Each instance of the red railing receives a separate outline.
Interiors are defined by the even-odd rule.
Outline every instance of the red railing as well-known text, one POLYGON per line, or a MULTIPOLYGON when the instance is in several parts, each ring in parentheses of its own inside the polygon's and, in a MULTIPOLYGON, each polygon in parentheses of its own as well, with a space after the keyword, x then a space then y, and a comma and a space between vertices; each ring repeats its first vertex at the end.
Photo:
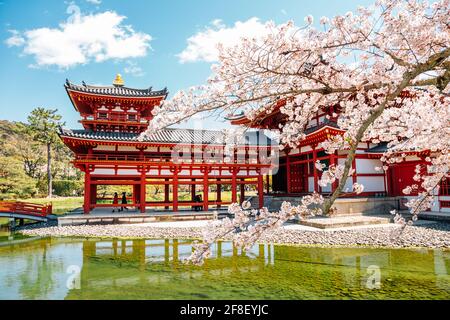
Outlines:
POLYGON ((0 201, 0 212, 15 213, 30 215, 35 216, 44 217, 52 213, 52 204, 43 205, 31 203, 15 201, 0 201))
POLYGON ((86 120, 90 120, 109 121, 117 121, 136 122, 140 122, 140 120, 137 116, 121 115, 112 115, 106 116, 108 115, 104 116, 98 116, 97 118, 93 118, 91 119, 87 118, 86 120))
POLYGON ((172 159, 172 157, 162 156, 141 155, 135 154, 77 154, 75 158, 76 161, 84 161, 88 160, 97 161, 113 161, 156 162, 168 162, 181 163, 204 164, 216 164, 220 163, 227 164, 235 164, 260 165, 266 165, 270 164, 269 158, 263 159, 268 163, 254 163, 256 159, 252 158, 250 162, 249 159, 236 159, 232 162, 225 162, 222 157, 208 159, 198 158, 185 158, 181 157, 178 159, 172 159))

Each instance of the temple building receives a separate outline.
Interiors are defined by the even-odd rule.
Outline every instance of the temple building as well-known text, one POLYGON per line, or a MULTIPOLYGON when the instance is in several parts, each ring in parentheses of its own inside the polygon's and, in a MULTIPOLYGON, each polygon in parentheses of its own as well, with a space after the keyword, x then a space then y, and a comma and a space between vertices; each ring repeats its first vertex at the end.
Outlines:
MULTIPOLYGON (((307 125, 305 129, 306 137, 300 141, 296 148, 286 148, 279 153, 279 165, 272 178, 272 189, 274 194, 286 196, 296 196, 316 191, 322 194, 329 194, 337 188, 338 182, 323 187, 318 184, 322 173, 315 166, 316 161, 320 161, 327 169, 329 165, 344 164, 348 152, 340 149, 333 154, 328 154, 318 145, 333 135, 342 135, 345 131, 339 128, 337 121, 340 113, 340 106, 322 107, 307 125)), ((352 176, 348 178, 342 197, 359 198, 363 197, 374 198, 401 198, 406 199, 417 195, 417 190, 408 195, 403 194, 403 190, 407 187, 418 183, 413 180, 415 167, 419 164, 426 168, 431 164, 425 160, 431 154, 429 150, 417 151, 401 151, 405 156, 402 162, 389 165, 387 170, 376 171, 376 167, 384 167, 380 159, 387 148, 386 143, 373 143, 369 141, 359 143, 352 166, 354 172, 352 176), (364 185, 364 191, 357 195, 351 190, 354 182, 364 185)), ((279 109, 286 104, 286 100, 280 100, 274 105, 262 108, 256 117, 251 120, 243 114, 233 115, 228 118, 233 125, 242 125, 253 128, 275 130, 280 130, 280 124, 286 123, 287 118, 279 109)), ((433 211, 450 212, 450 183, 448 179, 442 181, 437 196, 437 200, 431 209, 433 211)))
POLYGON ((79 85, 66 81, 65 88, 74 107, 81 117, 80 122, 85 129, 75 130, 60 128, 60 138, 76 154, 72 164, 85 173, 84 192, 84 212, 89 214, 94 208, 120 206, 120 198, 118 204, 99 202, 97 191, 98 185, 109 185, 132 186, 132 196, 126 206, 144 212, 149 208, 163 208, 177 211, 181 208, 198 208, 205 210, 244 200, 245 196, 246 186, 255 186, 258 193, 258 206, 263 206, 263 180, 270 167, 271 141, 268 137, 258 132, 248 132, 244 138, 234 146, 232 155, 227 150, 223 131, 182 129, 164 129, 156 131, 142 139, 139 135, 147 129, 152 116, 152 109, 163 101, 168 95, 167 90, 135 89, 126 87, 120 75, 116 76, 112 86, 93 86, 83 83, 79 85), (164 187, 164 201, 148 201, 146 188, 151 185, 164 187), (179 186, 189 187, 191 195, 190 199, 179 200, 179 186), (222 199, 222 188, 227 185, 231 193, 231 199, 222 199), (210 192, 210 185, 215 185, 215 193, 210 192))
MULTIPOLYGON (((278 146, 274 149, 272 140, 262 133, 262 129, 276 131, 287 120, 280 110, 285 104, 285 100, 278 101, 275 106, 267 106, 252 121, 243 114, 228 116, 232 125, 242 125, 259 131, 248 131, 242 141, 235 145, 230 157, 223 131, 165 128, 139 138, 148 127, 153 108, 160 105, 168 94, 167 90, 137 89, 125 87, 122 78, 118 75, 111 86, 76 85, 66 80, 65 88, 76 111, 80 113, 83 130, 60 129, 60 138, 75 154, 73 165, 85 173, 84 213, 88 213, 96 207, 122 206, 99 200, 97 186, 102 185, 131 186, 131 197, 127 205, 143 212, 148 208, 169 209, 175 211, 182 209, 195 209, 208 210, 244 200, 249 186, 256 190, 258 197, 252 202, 256 208, 264 206, 264 195, 275 197, 297 197, 314 192, 329 194, 335 190, 338 182, 323 187, 319 183, 322 173, 314 164, 319 161, 326 166, 344 164, 348 151, 340 150, 328 155, 319 144, 334 135, 342 135, 345 131, 338 127, 339 106, 322 107, 305 128, 306 136, 295 148, 286 148, 278 153, 278 146), (159 186, 164 189, 164 199, 160 201, 150 201, 147 194, 149 186, 159 186), (179 186, 190 189, 189 199, 179 197, 179 186), (223 200, 222 193, 225 189, 231 191, 231 197, 223 200)), ((426 160, 430 154, 430 150, 405 152, 405 161, 390 165, 386 171, 375 169, 383 166, 381 159, 387 145, 368 141, 359 143, 352 166, 354 173, 347 180, 342 197, 349 199, 371 199, 385 208, 389 200, 392 205, 417 194, 417 190, 407 196, 402 192, 406 187, 416 183, 413 179, 415 167, 419 164, 426 168, 429 164, 426 160), (364 185, 363 193, 355 194, 351 188, 355 182, 364 185)), ((450 212, 450 182, 443 180, 432 211, 450 212)))

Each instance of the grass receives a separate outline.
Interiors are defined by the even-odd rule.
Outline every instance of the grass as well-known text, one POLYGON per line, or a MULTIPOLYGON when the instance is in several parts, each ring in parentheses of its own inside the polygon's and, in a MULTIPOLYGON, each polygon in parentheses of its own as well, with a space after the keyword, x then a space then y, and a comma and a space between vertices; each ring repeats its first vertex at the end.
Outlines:
MULTIPOLYGON (((83 197, 59 197, 55 198, 38 198, 17 200, 21 201, 39 204, 47 204, 51 202, 53 206, 53 214, 63 214, 74 209, 82 207, 83 203, 83 197)), ((160 192, 155 195, 154 192, 148 192, 146 198, 147 201, 164 201, 164 192, 160 192)), ((191 198, 191 193, 179 191, 179 201, 189 201, 191 198)), ((231 201, 231 191, 222 191, 221 196, 222 201, 231 201)), ((209 200, 216 200, 216 192, 209 192, 209 200)), ((255 196, 257 192, 251 191, 246 191, 246 197, 251 196, 255 196)), ((103 201, 99 200, 98 203, 107 203, 112 201, 108 200, 103 201)), ((171 192, 168 199, 172 200, 172 194, 171 192)), ((197 192, 197 194, 202 194, 202 192, 197 192)), ((0 224, 2 224, 2 221, 0 217, 0 224)), ((112 197, 112 195, 107 195, 108 197, 112 197)), ((239 198, 239 191, 238 193, 238 200, 239 198)))
POLYGON ((21 201, 39 204, 45 204, 52 203, 52 209, 54 214, 62 214, 77 208, 81 207, 83 204, 83 197, 60 197, 56 198, 42 198, 22 199, 17 201, 21 201))

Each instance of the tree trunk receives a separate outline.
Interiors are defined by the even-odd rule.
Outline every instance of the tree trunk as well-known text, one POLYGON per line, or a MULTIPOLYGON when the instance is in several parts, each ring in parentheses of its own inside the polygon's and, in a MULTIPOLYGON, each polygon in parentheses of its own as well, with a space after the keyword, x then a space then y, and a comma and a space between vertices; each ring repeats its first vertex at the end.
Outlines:
POLYGON ((361 142, 364 135, 369 126, 374 123, 377 118, 382 114, 389 102, 394 100, 410 83, 410 81, 419 75, 429 70, 432 70, 435 66, 440 64, 448 58, 450 54, 450 48, 435 54, 430 57, 427 62, 418 64, 413 70, 404 72, 402 80, 393 92, 389 93, 384 100, 370 115, 362 124, 358 130, 351 147, 348 153, 344 167, 344 171, 338 186, 329 198, 325 200, 322 208, 323 214, 328 215, 335 201, 342 192, 345 186, 353 160, 355 156, 358 145, 361 142))
POLYGON ((51 198, 52 196, 52 183, 51 164, 51 144, 49 143, 47 143, 47 170, 48 188, 48 197, 51 198))

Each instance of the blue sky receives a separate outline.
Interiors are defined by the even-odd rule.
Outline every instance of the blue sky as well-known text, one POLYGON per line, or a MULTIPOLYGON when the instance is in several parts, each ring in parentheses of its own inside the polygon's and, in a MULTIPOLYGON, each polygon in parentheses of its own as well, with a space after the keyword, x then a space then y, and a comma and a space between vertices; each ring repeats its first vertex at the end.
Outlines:
MULTIPOLYGON (((214 60, 214 42, 220 39, 231 41, 242 32, 257 32, 263 23, 270 20, 281 23, 291 19, 301 26, 305 16, 311 14, 317 22, 321 16, 329 17, 355 10, 358 5, 370 5, 371 0, 348 0, 344 1, 320 0, 309 1, 293 0, 240 0, 215 1, 211 0, 182 1, 106 0, 79 0, 74 2, 50 0, 42 1, 16 0, 0 0, 0 119, 26 121, 27 114, 35 107, 57 108, 69 127, 79 128, 78 115, 71 105, 63 86, 66 78, 76 83, 101 84, 110 85, 116 73, 122 73, 126 86, 138 88, 152 87, 156 89, 167 87, 171 95, 181 89, 204 83, 210 72, 210 67, 214 60)), ((225 123, 216 122, 212 118, 202 122, 205 127, 213 128, 226 127, 225 123)), ((196 123, 191 121, 182 126, 197 127, 196 123)))

